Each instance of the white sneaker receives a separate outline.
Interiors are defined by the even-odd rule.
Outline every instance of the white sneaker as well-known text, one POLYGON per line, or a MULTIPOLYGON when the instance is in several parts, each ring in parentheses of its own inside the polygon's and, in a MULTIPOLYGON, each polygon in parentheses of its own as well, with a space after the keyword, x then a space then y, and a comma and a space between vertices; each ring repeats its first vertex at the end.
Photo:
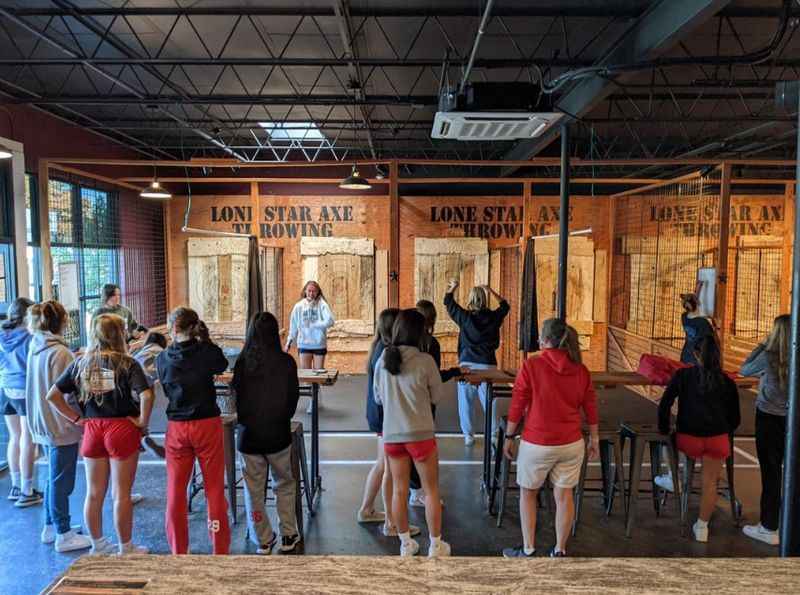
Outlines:
POLYGON ((91 548, 92 544, 91 539, 87 536, 76 533, 71 530, 63 534, 56 535, 55 542, 55 551, 59 553, 63 553, 83 549, 91 548))
POLYGON ((413 539, 405 543, 401 542, 400 553, 400 557, 412 557, 418 553, 420 548, 419 543, 413 539))
POLYGON ((132 493, 130 497, 132 505, 136 505, 140 503, 144 500, 144 496, 142 494, 138 493, 132 493))
POLYGON ((96 544, 92 545, 92 547, 90 551, 90 555, 108 555, 113 554, 117 552, 117 548, 109 539, 104 536, 98 540, 96 544))
POLYGON ((757 525, 745 525, 742 530, 745 535, 753 539, 758 540, 773 546, 779 545, 779 535, 777 530, 773 531, 766 529, 760 523, 757 525))
POLYGON ((451 555, 451 546, 446 542, 440 539, 436 545, 432 543, 429 548, 428 555, 429 558, 443 557, 447 557, 451 555))
MULTIPOLYGON (((382 532, 384 536, 389 537, 394 537, 398 536, 398 532, 396 526, 387 526, 385 523, 382 528, 382 532)), ((420 528, 415 525, 409 524, 409 532, 412 537, 420 534, 420 528)))
POLYGON ((654 478, 654 482, 657 486, 666 491, 670 492, 674 492, 673 477, 668 473, 666 474, 659 475, 654 478))
MULTIPOLYGON (((55 541, 57 533, 55 528, 53 524, 44 526, 40 536, 42 543, 47 544, 51 544, 55 541)), ((71 530, 76 533, 82 533, 82 525, 72 525, 71 530)))
POLYGON ((464 434, 464 440, 465 446, 471 446, 474 444, 475 440, 474 435, 470 434, 464 434))
POLYGON ((706 543, 708 540, 708 525, 701 527, 698 520, 693 526, 692 528, 695 540, 702 543, 706 543))
POLYGON ((409 506, 416 507, 425 507, 425 493, 423 489, 410 489, 409 498, 409 506))
POLYGON ((125 545, 121 544, 119 548, 119 555, 143 555, 149 553, 149 549, 145 546, 136 545, 132 543, 129 543, 125 545))

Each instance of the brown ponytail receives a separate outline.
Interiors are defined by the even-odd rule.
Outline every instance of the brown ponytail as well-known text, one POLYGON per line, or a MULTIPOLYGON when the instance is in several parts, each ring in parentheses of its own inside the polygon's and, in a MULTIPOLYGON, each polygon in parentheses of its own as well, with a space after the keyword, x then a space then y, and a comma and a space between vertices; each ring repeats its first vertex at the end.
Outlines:
POLYGON ((563 320, 555 318, 551 318, 544 321, 542 326, 541 339, 546 341, 555 348, 567 351, 570 360, 576 363, 582 363, 582 359, 577 331, 572 327, 566 324, 563 320))
POLYGON ((28 311, 28 324, 30 332, 49 332, 53 334, 60 335, 65 327, 68 315, 64 307, 57 301, 51 300, 38 304, 34 304, 28 311))
POLYGON ((168 318, 169 326, 174 328, 177 333, 188 335, 192 338, 198 337, 201 332, 201 322, 197 313, 191 308, 181 306, 174 309, 170 314, 168 318))

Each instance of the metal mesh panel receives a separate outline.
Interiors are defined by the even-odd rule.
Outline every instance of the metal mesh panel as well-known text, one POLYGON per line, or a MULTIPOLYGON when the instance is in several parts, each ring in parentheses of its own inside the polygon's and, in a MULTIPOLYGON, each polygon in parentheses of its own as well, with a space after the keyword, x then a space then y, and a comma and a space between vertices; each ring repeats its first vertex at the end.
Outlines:
POLYGON ((614 246, 611 297, 611 323, 642 336, 678 347, 682 344, 684 336, 680 319, 681 311, 680 294, 694 291, 698 268, 713 267, 718 260, 719 212, 719 187, 716 178, 695 178, 688 181, 666 185, 656 189, 615 199, 614 246))
POLYGON ((739 338, 759 341, 771 330, 774 318, 780 314, 780 281, 783 251, 780 247, 740 247, 730 252, 735 272, 734 282, 735 290, 732 317, 733 334, 739 338))

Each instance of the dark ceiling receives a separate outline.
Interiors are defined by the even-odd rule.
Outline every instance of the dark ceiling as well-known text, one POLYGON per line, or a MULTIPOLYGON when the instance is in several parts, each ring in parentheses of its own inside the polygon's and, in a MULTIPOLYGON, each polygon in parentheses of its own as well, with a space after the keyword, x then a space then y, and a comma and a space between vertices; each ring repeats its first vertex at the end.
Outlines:
MULTIPOLYGON (((134 1, 0 0, 0 102, 33 104, 113 138, 153 158, 236 157, 259 161, 364 158, 501 159, 558 154, 557 141, 532 144, 436 141, 429 138, 444 59, 450 53, 450 80, 458 81, 467 62, 486 3, 482 1, 228 1, 134 1), (287 123, 308 131, 306 140, 279 139, 258 123, 287 123)), ((774 106, 774 82, 799 78, 800 38, 797 34, 800 2, 793 0, 783 35, 767 58, 757 65, 723 63, 730 57, 751 53, 768 46, 784 24, 782 0, 715 1, 522 1, 496 0, 477 52, 471 81, 549 81, 566 72, 601 62, 613 48, 628 44, 627 61, 681 58, 694 64, 651 64, 633 72, 610 72, 571 82, 552 94, 556 104, 568 105, 577 95, 582 110, 573 128, 574 154, 585 158, 727 157, 793 157, 795 120, 774 106), (688 19, 681 11, 689 4, 707 9, 688 19), (652 12, 658 9, 666 14, 655 23, 652 12)))

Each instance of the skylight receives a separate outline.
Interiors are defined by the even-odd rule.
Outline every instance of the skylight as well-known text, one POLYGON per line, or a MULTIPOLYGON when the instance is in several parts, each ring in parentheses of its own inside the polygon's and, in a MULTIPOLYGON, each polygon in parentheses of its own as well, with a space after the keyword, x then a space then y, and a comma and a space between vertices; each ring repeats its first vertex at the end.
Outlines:
POLYGON ((266 130, 269 135, 271 140, 324 140, 325 137, 314 122, 259 122, 259 126, 266 130))

